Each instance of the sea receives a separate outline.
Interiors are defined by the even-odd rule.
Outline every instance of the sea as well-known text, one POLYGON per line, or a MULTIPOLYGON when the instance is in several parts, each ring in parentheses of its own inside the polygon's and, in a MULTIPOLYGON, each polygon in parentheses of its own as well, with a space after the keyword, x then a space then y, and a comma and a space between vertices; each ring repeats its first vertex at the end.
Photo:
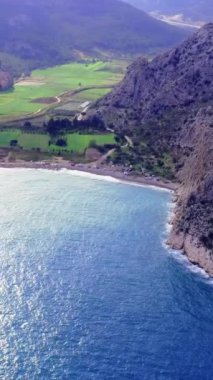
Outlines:
POLYGON ((190 264, 181 252, 169 250, 165 244, 168 233, 168 219, 172 209, 172 193, 166 190, 123 183, 111 178, 64 170, 58 172, 32 169, 0 169, 0 379, 5 380, 167 380, 213 380, 213 281, 201 270, 190 264))

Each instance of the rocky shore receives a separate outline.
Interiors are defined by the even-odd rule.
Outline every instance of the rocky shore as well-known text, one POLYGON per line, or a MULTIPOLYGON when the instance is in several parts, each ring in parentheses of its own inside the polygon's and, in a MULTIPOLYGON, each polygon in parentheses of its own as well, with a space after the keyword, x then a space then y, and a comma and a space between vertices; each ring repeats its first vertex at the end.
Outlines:
POLYGON ((183 251, 186 255, 191 263, 196 265, 205 270, 206 273, 213 277, 213 262, 211 254, 211 251, 204 248, 199 242, 196 238, 189 234, 180 233, 182 232, 177 233, 174 231, 172 231, 167 242, 167 243, 172 249, 179 250, 183 251))

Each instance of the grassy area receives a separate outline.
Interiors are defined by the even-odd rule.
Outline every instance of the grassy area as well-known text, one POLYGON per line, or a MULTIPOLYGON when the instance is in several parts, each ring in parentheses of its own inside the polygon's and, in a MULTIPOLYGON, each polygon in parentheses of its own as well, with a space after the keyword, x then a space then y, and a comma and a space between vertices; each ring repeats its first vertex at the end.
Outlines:
MULTIPOLYGON (((67 147, 63 148, 66 150, 78 153, 82 153, 87 149, 91 142, 95 142, 97 145, 101 145, 102 146, 106 144, 115 144, 114 135, 112 134, 99 135, 97 134, 93 135, 89 134, 79 135, 78 133, 74 133, 72 134, 68 134, 66 135, 67 141, 67 147)), ((51 145, 50 148, 52 150, 60 151, 63 149, 55 145, 51 145)))
POLYGON ((84 91, 79 93, 75 95, 74 99, 83 102, 87 100, 89 101, 93 101, 98 99, 102 97, 108 93, 109 91, 109 89, 99 88, 95 89, 93 89, 84 91))
MULTIPOLYGON (((42 103, 37 103, 33 102, 35 99, 53 97, 57 96, 64 92, 89 86, 96 86, 113 85, 122 79, 126 64, 121 61, 103 62, 99 61, 97 62, 88 64, 84 63, 72 63, 41 70, 37 70, 33 71, 31 77, 26 80, 15 84, 14 89, 0 94, 0 118, 13 117, 30 114, 46 107, 46 105, 42 103)), ((88 92, 88 100, 94 100, 105 94, 109 90, 103 89, 96 89, 88 92)), ((84 95, 81 96, 85 99, 84 95)))
POLYGON ((16 130, 7 130, 3 131, 0 131, 0 147, 9 147, 10 145, 10 141, 13 140, 18 140, 20 136, 21 132, 22 131, 16 130))
POLYGON ((62 137, 67 141, 67 147, 60 147, 52 143, 50 136, 48 134, 30 133, 25 133, 18 129, 1 131, 0 131, 0 147, 10 147, 12 140, 17 140, 17 146, 25 150, 37 149, 43 152, 47 152, 52 153, 57 152, 72 152, 80 154, 84 152, 86 148, 87 149, 91 142, 95 142, 98 145, 113 144, 115 143, 114 134, 88 134, 68 133, 62 137))

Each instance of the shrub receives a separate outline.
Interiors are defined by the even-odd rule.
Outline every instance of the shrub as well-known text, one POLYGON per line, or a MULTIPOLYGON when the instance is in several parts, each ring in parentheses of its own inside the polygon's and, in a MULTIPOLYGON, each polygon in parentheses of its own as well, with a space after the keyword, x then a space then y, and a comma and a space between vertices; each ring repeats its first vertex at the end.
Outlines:
POLYGON ((56 141, 56 145, 60 147, 66 147, 67 146, 67 142, 66 139, 60 138, 56 141))
POLYGON ((11 148, 12 147, 16 147, 18 143, 18 140, 11 140, 10 143, 11 148))

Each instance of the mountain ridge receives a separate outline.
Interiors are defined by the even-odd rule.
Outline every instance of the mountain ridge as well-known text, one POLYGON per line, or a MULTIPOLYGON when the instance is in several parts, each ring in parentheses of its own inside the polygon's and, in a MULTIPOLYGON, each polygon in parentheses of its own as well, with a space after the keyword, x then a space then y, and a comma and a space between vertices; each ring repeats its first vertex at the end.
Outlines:
POLYGON ((125 78, 114 90, 97 104, 95 114, 103 120, 106 126, 113 127, 118 133, 131 136, 133 147, 127 151, 117 152, 116 160, 131 166, 138 162, 143 169, 156 173, 164 172, 180 181, 180 188, 177 194, 177 205, 170 244, 175 248, 184 249, 190 259, 203 267, 213 275, 213 149, 213 87, 213 23, 206 25, 178 47, 157 57, 151 63, 142 58, 135 61, 129 68, 125 78), (171 163, 168 167, 168 157, 171 163))

